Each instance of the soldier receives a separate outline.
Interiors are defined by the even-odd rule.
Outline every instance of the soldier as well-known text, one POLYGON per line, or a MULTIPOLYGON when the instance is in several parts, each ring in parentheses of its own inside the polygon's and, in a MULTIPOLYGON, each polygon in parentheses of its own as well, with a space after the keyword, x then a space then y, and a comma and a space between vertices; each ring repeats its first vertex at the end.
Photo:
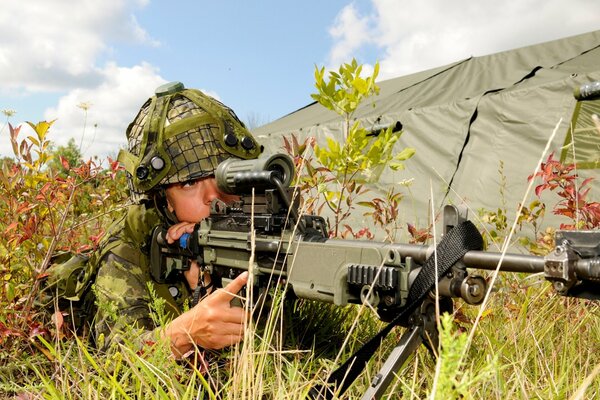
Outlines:
POLYGON ((169 339, 173 354, 180 358, 197 346, 208 349, 220 349, 242 341, 247 313, 241 308, 231 306, 230 301, 247 282, 247 273, 242 274, 223 289, 213 289, 210 277, 194 261, 179 282, 158 285, 151 277, 149 251, 152 231, 157 225, 170 224, 166 240, 171 243, 179 239, 184 232, 191 233, 195 224, 209 215, 211 201, 216 198, 229 202, 235 198, 219 191, 214 178, 214 172, 218 164, 229 157, 251 159, 259 156, 261 148, 231 109, 196 89, 186 89, 178 81, 158 87, 155 95, 145 103, 127 130, 128 149, 120 152, 119 159, 125 166, 133 202, 122 219, 111 225, 101 246, 95 289, 98 306, 94 326, 96 337, 106 344, 117 339, 124 326, 133 325, 146 330, 141 339, 153 340, 156 328, 151 317, 151 290, 166 300, 166 309, 174 318, 162 333, 169 339), (200 289, 208 294, 198 303, 182 314, 182 307, 194 291, 200 289))

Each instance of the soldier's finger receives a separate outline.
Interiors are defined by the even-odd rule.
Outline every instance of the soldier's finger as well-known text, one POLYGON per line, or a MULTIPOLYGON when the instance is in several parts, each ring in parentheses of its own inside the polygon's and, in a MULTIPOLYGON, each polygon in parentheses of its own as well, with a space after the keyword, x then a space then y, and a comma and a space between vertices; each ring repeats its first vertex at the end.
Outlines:
POLYGON ((234 335, 243 336, 245 327, 245 325, 239 323, 227 322, 222 322, 219 326, 219 336, 225 336, 234 335))
POLYGON ((231 301, 242 288, 247 284, 248 278, 248 273, 246 270, 232 281, 225 287, 215 292, 215 297, 220 301, 227 301, 227 302, 231 301))
POLYGON ((230 335, 226 335, 220 338, 218 347, 221 348, 227 347, 233 345, 242 341, 243 337, 243 335, 236 334, 232 334, 230 335))
POLYGON ((195 225, 192 223, 182 222, 171 226, 168 230, 167 235, 167 239, 168 243, 172 243, 177 240, 185 233, 192 233, 195 225))
POLYGON ((232 323, 242 325, 249 320, 250 314, 244 309, 240 307, 231 307, 231 308, 222 313, 221 320, 225 323, 232 323))

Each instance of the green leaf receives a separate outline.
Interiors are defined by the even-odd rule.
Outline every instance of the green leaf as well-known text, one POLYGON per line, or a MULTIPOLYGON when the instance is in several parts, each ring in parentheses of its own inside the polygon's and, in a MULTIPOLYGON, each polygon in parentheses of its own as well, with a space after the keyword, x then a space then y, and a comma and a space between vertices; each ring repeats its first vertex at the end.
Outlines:
POLYGON ((366 81, 363 79, 359 77, 358 77, 353 80, 352 85, 352 86, 358 90, 358 92, 362 94, 366 94, 368 90, 368 86, 366 81))
POLYGON ((12 302, 14 300, 15 296, 15 288, 13 283, 9 282, 5 285, 6 291, 6 299, 8 302, 12 302))
POLYGON ((374 66, 374 69, 372 77, 375 82, 377 76, 378 76, 380 68, 380 66, 379 62, 376 62, 374 66))
POLYGON ((44 140, 47 133, 47 132, 51 126, 56 120, 53 120, 48 122, 46 121, 41 121, 36 124, 30 123, 32 122, 27 121, 28 125, 35 131, 40 141, 44 140))
POLYGON ((417 151, 413 148, 407 147, 408 148, 404 148, 401 152, 394 156, 394 159, 403 161, 408 159, 412 157, 416 152, 417 151))
POLYGON ((34 144, 39 147, 40 146, 40 142, 34 137, 32 136, 28 136, 28 139, 34 144))
POLYGON ((404 170, 404 164, 401 162, 394 161, 390 161, 389 164, 390 169, 394 170, 395 171, 404 170))

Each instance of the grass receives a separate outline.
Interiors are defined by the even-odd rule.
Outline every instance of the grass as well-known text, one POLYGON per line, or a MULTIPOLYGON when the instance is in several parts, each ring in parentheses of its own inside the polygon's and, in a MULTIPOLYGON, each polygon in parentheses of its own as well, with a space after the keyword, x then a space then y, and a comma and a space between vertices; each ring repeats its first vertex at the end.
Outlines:
MULTIPOLYGON (((147 398, 170 399, 303 399, 312 385, 321 383, 332 368, 338 339, 344 336, 356 312, 356 307, 342 308, 311 302, 300 302, 294 311, 282 306, 274 317, 270 328, 250 327, 244 344, 233 348, 227 355, 221 356, 225 363, 211 362, 207 373, 192 365, 173 360, 165 343, 149 345, 141 351, 126 342, 103 354, 90 350, 81 339, 46 342, 40 336, 30 341, 45 352, 33 351, 29 354, 2 352, 3 363, 0 372, 0 392, 4 398, 55 399, 130 399, 147 398), (296 330, 295 335, 284 335, 284 329, 296 330), (291 320, 288 328, 283 327, 282 320, 291 320), (294 315, 283 317, 283 310, 294 315)), ((465 358, 460 357, 466 343, 466 332, 472 325, 477 313, 477 307, 457 303, 454 317, 445 318, 441 335, 442 349, 437 363, 423 346, 401 370, 384 398, 395 399, 449 398, 498 399, 568 399, 589 398, 600 391, 598 344, 600 340, 599 304, 590 301, 564 298, 555 295, 547 283, 512 275, 501 275, 500 289, 492 297, 465 358)), ((346 398, 358 398, 384 361, 386 354, 402 333, 402 328, 396 328, 370 363, 368 369, 346 394, 346 398)), ((345 359, 355 347, 369 338, 382 325, 374 317, 362 315, 359 328, 350 339, 350 345, 340 358, 345 359)), ((133 331, 125 335, 133 340, 137 334, 133 331)))
MULTIPOLYGON (((222 399, 243 400, 266 399, 303 399, 312 386, 323 384, 330 373, 383 326, 368 308, 359 312, 357 307, 337 307, 327 304, 307 301, 289 302, 276 295, 267 321, 249 326, 243 344, 219 353, 207 355, 208 367, 194 359, 183 362, 174 360, 166 343, 158 341, 139 349, 136 330, 123 332, 124 341, 102 353, 89 348, 86 341, 74 337, 52 340, 43 335, 11 336, 3 329, 9 313, 0 314, 0 398, 29 399, 222 399)), ((588 399, 600 393, 600 306, 599 302, 559 297, 542 277, 501 273, 484 309, 456 301, 454 315, 441 318, 441 346, 436 359, 422 346, 398 372, 384 399, 588 399)), ((403 333, 403 328, 396 328, 387 338, 364 372, 343 397, 352 399, 360 398, 403 333)))
MULTIPOLYGON (((226 399, 239 400, 262 399, 304 399, 312 386, 323 384, 330 373, 384 326, 369 309, 352 306, 342 308, 320 302, 282 300, 281 293, 275 293, 267 321, 250 325, 243 343, 224 352, 209 355, 208 368, 192 359, 184 362, 174 360, 167 345, 158 341, 139 348, 136 330, 123 332, 124 341, 103 353, 90 349, 85 341, 75 337, 49 341, 42 336, 0 338, 0 398, 35 399, 226 399)), ((600 317, 600 303, 558 296, 541 276, 501 273, 484 311, 456 300, 453 316, 442 317, 440 357, 435 358, 423 347, 399 370, 384 399, 587 399, 600 392, 600 317), (475 326, 471 342, 467 336, 475 326)), ((343 397, 351 399, 360 398, 403 333, 403 328, 396 328, 387 338, 364 372, 343 397)), ((155 320, 164 322, 164 316, 158 315, 155 320)), ((157 303, 158 313, 163 308, 157 303)))

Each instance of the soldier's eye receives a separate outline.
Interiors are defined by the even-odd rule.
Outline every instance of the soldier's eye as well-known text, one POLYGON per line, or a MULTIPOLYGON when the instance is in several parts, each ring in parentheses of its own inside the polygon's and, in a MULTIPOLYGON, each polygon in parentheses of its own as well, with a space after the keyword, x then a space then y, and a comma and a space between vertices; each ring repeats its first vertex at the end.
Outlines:
POLYGON ((191 187, 197 183, 199 181, 197 180, 188 180, 190 181, 186 181, 179 184, 181 188, 187 188, 191 187))

